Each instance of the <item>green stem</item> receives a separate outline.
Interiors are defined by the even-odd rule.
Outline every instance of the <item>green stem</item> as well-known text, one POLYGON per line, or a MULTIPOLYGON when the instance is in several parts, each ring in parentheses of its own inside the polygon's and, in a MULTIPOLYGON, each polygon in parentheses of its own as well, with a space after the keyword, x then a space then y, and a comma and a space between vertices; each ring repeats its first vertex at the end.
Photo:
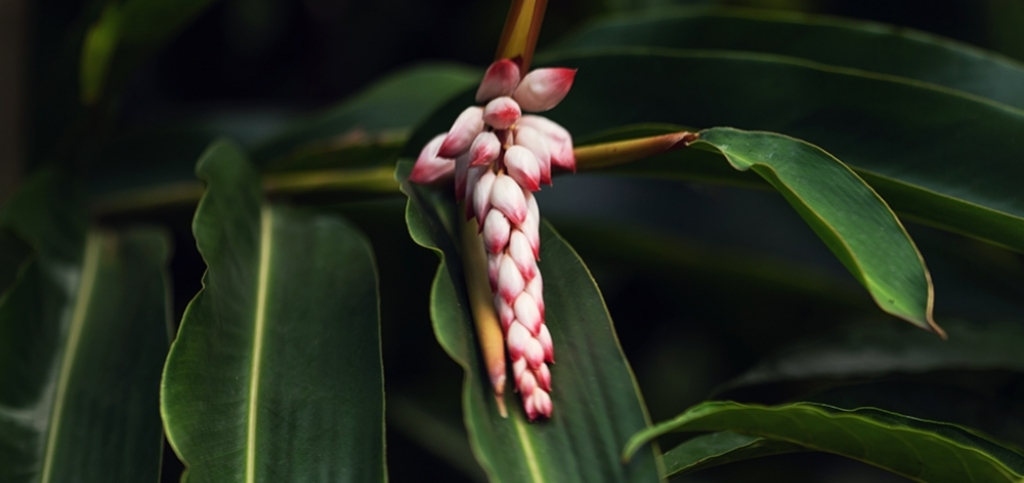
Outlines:
MULTIPOLYGON (((382 166, 377 168, 363 169, 332 169, 302 172, 267 174, 263 179, 263 186, 267 195, 288 196, 324 193, 387 194, 400 193, 398 182, 394 178, 394 168, 390 166, 382 166)), ((196 205, 206 189, 200 181, 184 181, 163 185, 126 190, 103 195, 95 199, 91 210, 98 216, 108 216, 187 207, 196 205)))

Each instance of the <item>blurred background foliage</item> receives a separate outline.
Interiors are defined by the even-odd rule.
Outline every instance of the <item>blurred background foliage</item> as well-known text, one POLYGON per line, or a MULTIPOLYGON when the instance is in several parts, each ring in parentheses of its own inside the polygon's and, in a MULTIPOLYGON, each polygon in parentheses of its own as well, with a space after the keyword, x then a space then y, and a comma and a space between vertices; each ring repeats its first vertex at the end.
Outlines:
MULTIPOLYGON (((907 414, 972 425, 1024 446, 1024 376, 1005 365, 952 370, 924 365, 883 373, 870 371, 871 352, 835 371, 797 382, 771 379, 739 386, 725 384, 798 341, 806 347, 863 347, 873 329, 926 354, 935 337, 881 314, 867 295, 781 197, 774 193, 689 183, 584 175, 560 178, 539 196, 547 217, 578 250, 600 285, 655 422, 709 397, 771 403, 794 399, 882 406, 907 414)), ((146 148, 189 177, 198 154, 214 138, 224 133, 250 148, 312 114, 329 109, 386 74, 426 61, 447 61, 480 68, 490 62, 508 3, 459 0, 219 0, 203 10, 151 58, 123 79, 124 93, 103 112, 67 110, 79 100, 42 95, 77 79, 78 39, 104 11, 101 3, 69 0, 36 0, 27 5, 25 96, 22 133, 28 133, 19 169, 25 173, 62 155, 48 134, 68 123, 81 122, 88 149, 63 155, 102 189, 104 183, 117 183, 115 173, 138 160, 123 151, 146 148)), ((437 257, 411 242, 403 220, 404 196, 336 205, 371 237, 380 267, 388 421, 387 448, 391 481, 480 481, 483 474, 472 458, 461 424, 459 397, 462 371, 441 351, 430 329, 426 300, 437 257)), ((1008 0, 550 0, 539 44, 540 52, 593 17, 619 11, 716 4, 834 15, 901 25, 945 36, 1024 60, 1024 1, 1008 0)), ((1019 254, 912 223, 908 228, 929 264, 937 290, 936 319, 953 338, 993 324, 1020 322, 1024 311, 1024 262, 1019 254)), ((831 455, 802 453, 747 461, 677 478, 687 482, 770 481, 784 473, 787 482, 901 482, 901 478, 831 455)), ((189 229, 191 208, 169 209, 154 213, 111 217, 110 224, 146 221, 167 224, 174 232, 173 276, 175 321, 197 290, 204 267, 189 229)), ((165 451, 164 475, 168 482, 182 469, 171 451, 165 451)), ((965 341, 966 359, 985 352, 984 341, 972 347, 965 341)), ((7 158, 4 174, 19 160, 7 158)))

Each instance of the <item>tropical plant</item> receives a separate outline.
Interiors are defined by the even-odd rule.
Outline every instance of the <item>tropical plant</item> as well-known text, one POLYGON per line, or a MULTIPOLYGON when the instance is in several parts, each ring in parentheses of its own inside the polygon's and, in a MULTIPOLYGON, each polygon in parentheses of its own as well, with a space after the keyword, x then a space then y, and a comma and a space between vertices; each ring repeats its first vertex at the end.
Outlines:
MULTIPOLYGON (((1024 63, 936 35, 859 20, 713 5, 647 9, 629 2, 608 2, 617 13, 588 20, 534 55, 547 0, 514 0, 491 68, 429 62, 393 73, 335 107, 314 116, 273 116, 270 129, 238 117, 133 127, 130 86, 144 63, 208 8, 213 0, 112 0, 95 2, 38 69, 25 179, 0 214, 0 482, 140 481, 243 482, 482 480, 507 482, 706 481, 819 481, 845 471, 864 481, 1024 482, 1024 262, 1024 142, 1024 63)), ((274 2, 236 2, 227 8, 254 14, 274 2)))

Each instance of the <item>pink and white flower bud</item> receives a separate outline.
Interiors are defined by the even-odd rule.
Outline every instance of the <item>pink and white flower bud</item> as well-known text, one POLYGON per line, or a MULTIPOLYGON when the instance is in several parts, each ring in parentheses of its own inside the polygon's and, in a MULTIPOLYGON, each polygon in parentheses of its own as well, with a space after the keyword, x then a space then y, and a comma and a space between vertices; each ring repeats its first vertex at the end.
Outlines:
POLYGON ((515 313, 513 307, 499 295, 494 295, 494 302, 502 327, 503 331, 507 331, 509 328, 511 323, 516 320, 515 313))
POLYGON ((534 259, 539 259, 540 240, 539 233, 539 217, 531 213, 527 209, 527 215, 524 220, 524 222, 518 225, 518 228, 526 237, 534 254, 534 259))
POLYGON ((535 376, 538 383, 541 388, 545 391, 551 392, 551 377, 550 370, 546 364, 542 364, 536 372, 535 376))
MULTIPOLYGON (((532 404, 528 405, 532 407, 532 412, 534 413, 535 417, 541 415, 550 418, 553 408, 552 401, 548 392, 538 390, 533 393, 532 398, 532 404)), ((528 408, 527 413, 531 412, 528 408)))
MULTIPOLYGON (((534 337, 538 336, 544 323, 536 303, 532 296, 524 292, 518 296, 513 306, 516 319, 528 329, 534 337)), ((543 344, 538 341, 540 346, 543 350, 543 344)))
POLYGON ((544 351, 546 361, 550 363, 554 363, 553 347, 553 343, 551 335, 546 325, 541 325, 537 337, 544 351))
POLYGON ((515 145, 508 148, 505 153, 504 162, 509 175, 524 189, 531 191, 535 191, 539 189, 541 177, 540 172, 540 165, 536 156, 529 150, 523 146, 515 145))
POLYGON ((508 255, 514 262, 526 281, 530 281, 537 275, 538 271, 534 254, 528 240, 521 230, 514 230, 511 234, 508 240, 508 255))
POLYGON ((501 152, 501 144, 496 135, 492 132, 486 131, 479 134, 475 139, 470 148, 470 166, 477 167, 487 166, 494 162, 499 156, 501 152))
POLYGON ((488 276, 492 292, 495 293, 497 292, 499 274, 501 263, 504 258, 504 255, 488 255, 488 276))
POLYGON ((428 184, 451 175, 455 169, 455 160, 437 156, 438 151, 446 135, 442 134, 434 138, 424 146, 414 166, 409 178, 410 181, 421 184, 428 184))
POLYGON ((491 254, 497 255, 504 251, 509 242, 511 229, 510 223, 504 215, 498 210, 491 210, 488 214, 484 223, 483 234, 485 249, 491 254))
POLYGON ((519 84, 513 96, 523 110, 531 112, 543 112, 551 109, 564 99, 571 87, 576 73, 576 69, 562 68, 542 68, 533 70, 526 75, 519 84))
POLYGON ((526 342, 524 355, 530 368, 535 370, 544 364, 544 352, 542 346, 536 338, 530 337, 526 342))
POLYGON ((504 213, 513 224, 518 225, 522 224, 527 217, 528 207, 521 188, 514 179, 504 174, 499 173, 496 177, 491 190, 490 202, 493 208, 497 209, 504 213))
POLYGON ((498 275, 497 292, 510 304, 514 304, 515 300, 525 288, 526 283, 518 269, 509 256, 503 256, 499 268, 498 275))
POLYGON ((479 228, 482 232, 483 226, 483 221, 491 207, 490 199, 493 186, 496 176, 493 172, 485 167, 485 169, 477 183, 472 194, 472 202, 474 213, 480 226, 479 228))
POLYGON ((510 358, 514 361, 521 359, 526 352, 529 341, 534 340, 525 327, 517 321, 513 321, 510 325, 506 337, 506 344, 508 348, 510 358))
POLYGON ((499 97, 490 101, 484 108, 483 117, 485 123, 495 129, 502 130, 507 129, 513 125, 521 116, 521 110, 519 104, 509 97, 499 97))
POLYGON ((546 317, 545 310, 545 306, 543 298, 543 283, 541 275, 539 271, 536 276, 531 280, 528 283, 524 291, 532 296, 537 304, 542 318, 546 317))
POLYGON ((524 371, 520 377, 516 379, 517 389, 523 394, 531 394, 538 388, 538 380, 532 371, 524 371))
POLYGON ((482 103, 501 96, 510 96, 514 93, 516 88, 520 81, 520 70, 517 64, 507 59, 501 59, 491 64, 488 68, 480 85, 476 94, 476 102, 482 103))
POLYGON ((551 120, 541 116, 524 115, 517 124, 519 126, 527 126, 535 129, 545 136, 551 153, 551 162, 553 166, 568 170, 575 172, 576 166, 572 138, 568 131, 563 127, 551 120))
POLYGON ((483 109, 476 106, 472 106, 463 111, 456 120, 444 140, 437 154, 442 157, 455 158, 467 152, 478 134, 484 130, 483 109))
POLYGON ((536 157, 538 161, 540 169, 540 179, 541 183, 551 185, 551 153, 544 136, 539 133, 536 129, 528 126, 520 126, 516 128, 515 137, 515 145, 524 147, 533 153, 536 157))

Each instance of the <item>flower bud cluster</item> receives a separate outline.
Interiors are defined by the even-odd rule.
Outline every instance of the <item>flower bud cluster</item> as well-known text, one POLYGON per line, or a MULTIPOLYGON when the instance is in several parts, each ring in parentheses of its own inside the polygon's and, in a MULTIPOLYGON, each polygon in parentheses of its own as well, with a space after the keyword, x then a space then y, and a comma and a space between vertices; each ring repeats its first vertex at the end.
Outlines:
MULTIPOLYGON (((533 194, 543 184, 551 185, 551 170, 555 168, 576 171, 571 136, 563 127, 544 117, 522 113, 547 111, 559 103, 570 89, 575 73, 572 69, 556 68, 536 69, 520 79, 519 67, 510 60, 500 60, 489 66, 475 99, 484 106, 471 106, 460 114, 449 131, 434 138, 423 149, 409 178, 415 183, 431 183, 454 174, 456 199, 465 202, 467 218, 475 217, 481 230, 488 263, 488 273, 495 309, 502 326, 508 356, 511 361, 516 389, 520 393, 528 418, 549 417, 552 412, 550 363, 554 362, 553 339, 546 325, 542 278, 536 263, 539 257, 539 209, 533 194)), ((505 374, 492 375, 492 380, 499 395, 504 383, 505 374)))

